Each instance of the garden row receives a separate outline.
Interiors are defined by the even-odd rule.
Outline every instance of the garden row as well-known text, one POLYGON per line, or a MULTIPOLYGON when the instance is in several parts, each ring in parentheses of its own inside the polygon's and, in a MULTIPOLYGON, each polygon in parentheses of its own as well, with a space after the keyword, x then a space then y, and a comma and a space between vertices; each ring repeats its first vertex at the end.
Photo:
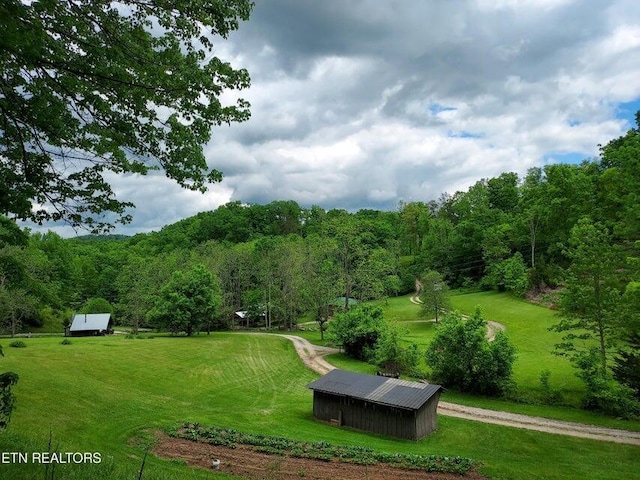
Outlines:
POLYGON ((305 442, 279 437, 238 432, 237 430, 202 426, 196 423, 185 423, 168 432, 170 436, 232 448, 238 445, 243 445, 251 447, 255 450, 261 452, 292 457, 313 459, 325 461, 335 461, 365 465, 382 464, 401 468, 421 470, 429 472, 457 473, 462 474, 469 472, 476 463, 470 459, 456 456, 452 457, 377 452, 369 448, 361 446, 355 446, 333 445, 324 441, 314 442, 305 442))

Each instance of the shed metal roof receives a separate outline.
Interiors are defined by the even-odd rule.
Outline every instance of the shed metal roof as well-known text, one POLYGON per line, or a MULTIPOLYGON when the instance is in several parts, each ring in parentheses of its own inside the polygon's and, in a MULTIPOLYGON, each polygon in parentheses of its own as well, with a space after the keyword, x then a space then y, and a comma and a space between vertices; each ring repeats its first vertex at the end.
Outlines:
POLYGON ((443 388, 439 385, 422 383, 378 376, 366 375, 335 369, 307 386, 308 388, 321 392, 360 399, 379 404, 412 410, 416 410, 423 406, 431 397, 443 388))
POLYGON ((103 314, 75 314, 72 324, 70 328, 70 332, 85 331, 91 331, 95 330, 99 331, 104 330, 108 330, 111 315, 108 313, 103 314))

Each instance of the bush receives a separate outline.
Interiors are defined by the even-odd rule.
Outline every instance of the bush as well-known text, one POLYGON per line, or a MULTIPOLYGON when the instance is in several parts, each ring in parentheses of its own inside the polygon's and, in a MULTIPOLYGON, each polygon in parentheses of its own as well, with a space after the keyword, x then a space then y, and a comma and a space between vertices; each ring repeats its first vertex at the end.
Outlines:
POLYGON ((549 370, 542 370, 540 377, 540 381, 542 392, 542 399, 543 403, 550 405, 559 405, 563 404, 563 399, 562 394, 560 390, 556 388, 552 388, 549 381, 551 373, 549 370))
POLYGON ((63 345, 68 345, 72 344, 71 340, 67 338, 66 338, 60 343, 63 345))
POLYGON ((15 340, 9 344, 10 347, 17 348, 26 348, 26 343, 21 340, 15 340))
POLYGON ((585 382, 588 392, 582 402, 584 408, 597 411, 616 417, 628 419, 635 419, 640 417, 640 402, 635 398, 633 389, 614 380, 612 376, 607 373, 603 373, 600 367, 600 357, 598 349, 594 347, 581 354, 577 359, 577 366, 580 370, 576 375, 585 382))
POLYGON ((436 335, 426 351, 427 364, 432 368, 434 381, 461 391, 487 395, 504 395, 515 385, 511 379, 512 367, 515 357, 515 348, 510 344, 506 335, 502 332, 498 333, 492 343, 486 337, 486 323, 478 308, 474 315, 465 320, 459 312, 447 314, 437 329, 436 335))
POLYGON ((633 397, 633 390, 626 386, 613 381, 605 382, 598 390, 589 392, 582 402, 584 408, 601 412, 605 414, 619 418, 628 419, 636 419, 640 418, 640 403, 633 397))

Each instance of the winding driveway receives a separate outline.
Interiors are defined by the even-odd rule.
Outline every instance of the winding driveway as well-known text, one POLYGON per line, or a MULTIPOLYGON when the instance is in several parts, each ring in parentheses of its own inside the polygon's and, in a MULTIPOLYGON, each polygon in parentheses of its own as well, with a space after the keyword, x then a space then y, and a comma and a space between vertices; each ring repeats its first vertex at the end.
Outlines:
MULTIPOLYGON (((550 433, 597 440, 629 444, 640 446, 640 432, 629 431, 554 420, 544 418, 471 407, 447 402, 440 402, 438 408, 438 414, 476 421, 550 433)), ((323 375, 336 368, 325 359, 325 355, 339 352, 334 348, 315 346, 305 339, 294 335, 280 335, 292 341, 297 352, 304 364, 317 373, 323 375)))

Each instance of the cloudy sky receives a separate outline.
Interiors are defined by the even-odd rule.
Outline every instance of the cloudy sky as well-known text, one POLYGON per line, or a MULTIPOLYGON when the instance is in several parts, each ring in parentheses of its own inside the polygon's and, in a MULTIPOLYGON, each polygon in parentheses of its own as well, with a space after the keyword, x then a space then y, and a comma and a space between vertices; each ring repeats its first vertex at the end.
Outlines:
MULTIPOLYGON (((399 201, 427 201, 506 171, 525 172, 530 167, 562 162, 575 162, 598 155, 598 146, 632 128, 635 111, 640 109, 640 3, 636 0, 321 0, 257 0, 252 16, 229 40, 217 42, 216 54, 250 71, 253 86, 242 94, 252 104, 249 122, 217 128, 205 150, 210 166, 223 171, 225 178, 205 195, 184 191, 162 176, 111 178, 118 197, 136 203, 133 223, 114 232, 128 234, 159 229, 165 225, 231 201, 258 203, 292 199, 304 206, 357 210, 361 208, 396 209, 399 201)), ((63 236, 72 233, 65 227, 54 227, 63 236)))

